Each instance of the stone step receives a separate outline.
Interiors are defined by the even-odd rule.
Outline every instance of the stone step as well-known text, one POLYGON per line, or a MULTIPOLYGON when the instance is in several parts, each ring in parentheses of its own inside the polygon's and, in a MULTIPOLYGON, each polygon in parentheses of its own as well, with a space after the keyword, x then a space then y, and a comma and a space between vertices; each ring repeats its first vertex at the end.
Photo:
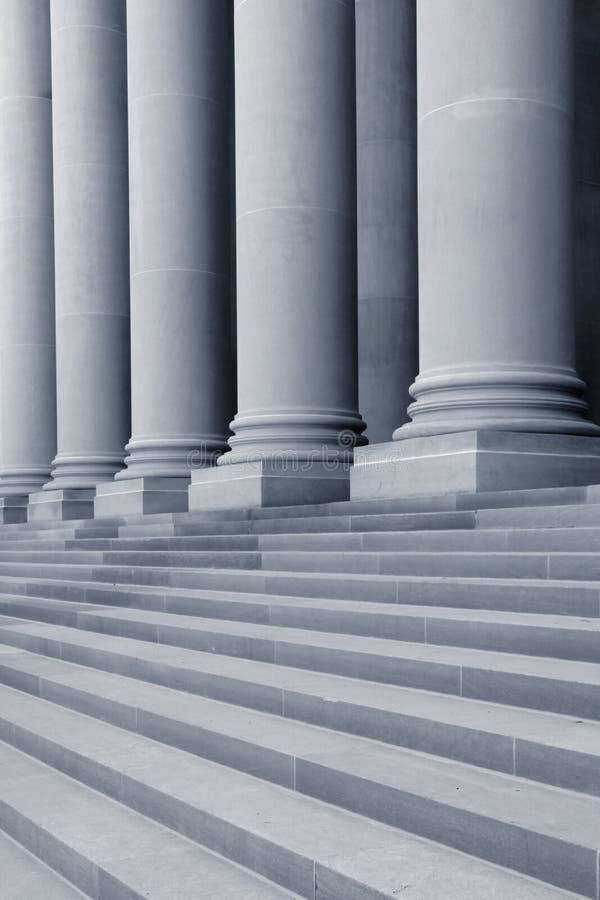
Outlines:
POLYGON ((318 550, 355 552, 366 551, 469 551, 474 552, 493 551, 581 551, 596 552, 600 550, 600 527, 574 527, 570 528, 433 530, 409 532, 341 532, 258 534, 117 537, 113 536, 91 537, 74 535, 54 540, 22 540, 18 542, 18 550, 61 551, 73 550, 96 551, 195 551, 228 550, 295 551, 318 550))
POLYGON ((155 622, 157 613, 183 618, 168 618, 176 628, 189 624, 193 628, 196 619, 218 622, 283 627, 312 631, 382 638, 388 640, 469 648, 600 663, 600 618, 584 619, 575 617, 489 611, 479 611, 415 605, 399 605, 285 597, 235 596, 214 594, 205 596, 152 593, 141 603, 135 593, 125 594, 107 589, 88 592, 88 597, 78 602, 68 597, 62 599, 0 593, 0 613, 8 616, 85 628, 96 619, 90 614, 100 609, 104 622, 110 621, 116 629, 121 621, 131 622, 137 610, 140 622, 155 622))
POLYGON ((36 566, 4 563, 0 565, 0 590, 51 597, 93 600, 93 591, 109 588, 135 593, 144 592, 149 595, 158 591, 221 592, 389 603, 396 603, 595 617, 600 614, 600 585, 596 582, 523 579, 489 579, 376 575, 355 575, 266 572, 259 570, 197 570, 138 567, 36 566))
MULTIPOLYGON (((143 681, 4 646, 0 650, 0 682, 39 697, 252 774, 290 786, 293 775, 293 759, 305 742, 318 734, 319 747, 326 748, 333 735, 343 732, 585 793, 600 797, 600 723, 443 695, 367 683, 316 673, 298 683, 298 673, 281 666, 273 673, 263 664, 263 673, 255 671, 261 664, 253 664, 247 674, 257 684, 280 688, 283 698, 278 712, 266 712, 185 693, 153 683, 152 689, 143 681), (288 740, 286 757, 282 740, 288 740), (315 724, 329 731, 314 730, 315 724)), ((356 743, 357 752, 370 753, 370 743, 356 743)))
POLYGON ((83 900, 86 896, 0 830, 0 865, 3 900, 34 900, 39 897, 45 900, 83 900))
POLYGON ((119 526, 119 537, 158 536, 178 536, 224 534, 255 534, 321 532, 347 532, 353 530, 419 530, 461 528, 475 528, 476 514, 471 511, 442 511, 434 512, 369 515, 340 515, 330 516, 322 515, 312 516, 223 519, 206 518, 191 520, 179 519, 172 523, 166 522, 157 524, 145 521, 119 526))
MULTIPOLYGON (((52 768, 52 749, 59 747, 50 737, 45 746, 29 747, 33 754, 28 756, 23 745, 31 743, 33 733, 27 730, 18 735, 7 727, 7 706, 3 706, 3 723, 8 743, 0 742, 0 826, 41 860, 94 900, 136 900, 174 897, 174 889, 182 900, 198 897, 198 885, 209 896, 238 897, 242 900, 282 900, 290 894, 261 877, 190 841, 187 837, 144 816, 80 782, 76 766, 68 767, 77 780, 52 768)), ((48 893, 18 894, 23 900, 48 900, 48 893)), ((71 889, 71 894, 56 894, 57 898, 82 897, 79 891, 71 889)), ((12 708, 25 696, 13 691, 12 708)), ((53 712, 49 707, 47 721, 53 712)))
POLYGON ((123 610, 118 618, 110 612, 95 610, 78 615, 79 628, 0 617, 0 641, 12 646, 81 663, 84 657, 93 665, 102 668, 97 659, 103 658, 121 674, 136 676, 136 663, 126 656, 112 658, 112 648, 124 646, 131 653, 135 647, 119 643, 119 639, 165 646, 175 660, 181 650, 217 657, 233 657, 400 686, 596 720, 600 719, 600 668, 598 664, 524 656, 498 652, 391 641, 381 639, 303 631, 280 627, 186 619, 158 613, 142 618, 138 611, 123 610), (103 642, 85 639, 85 629, 111 638, 103 642))
MULTIPOLYGON (((294 757, 293 788, 286 788, 52 704, 10 688, 1 687, 0 719, 6 740, 98 791, 144 813, 158 822, 191 834, 211 850, 232 855, 238 864, 261 869, 259 873, 306 897, 322 882, 319 870, 334 858, 340 865, 343 855, 361 859, 355 848, 376 847, 398 853, 403 841, 402 829, 581 895, 596 898, 598 889, 597 861, 600 802, 594 798, 386 746, 373 746, 367 757, 358 754, 351 738, 337 738, 350 743, 323 751, 316 742, 294 757)), ((330 896, 346 896, 339 881, 329 887, 330 896)), ((346 858, 342 878, 349 878, 346 858)), ((355 865, 351 877, 360 884, 355 865)), ((373 868, 373 856, 369 853, 368 867, 373 868)), ((384 876, 390 879, 390 867, 386 866, 384 876)))
POLYGON ((61 543, 67 540, 90 539, 106 539, 118 536, 118 526, 112 526, 104 527, 100 524, 84 528, 60 527, 38 531, 33 530, 8 533, 0 528, 0 546, 7 548, 11 546, 34 544, 39 545, 42 549, 57 542, 61 543))
POLYGON ((600 580, 600 554, 580 552, 521 552, 413 551, 399 552, 271 551, 218 550, 204 551, 86 551, 72 550, 63 552, 21 551, 0 551, 0 574, 19 574, 17 566, 53 567, 58 571, 62 564, 77 567, 81 572, 85 566, 101 565, 106 569, 115 567, 159 569, 163 568, 264 570, 273 572, 310 573, 332 572, 343 574, 407 575, 447 577, 548 579, 595 581, 600 580))

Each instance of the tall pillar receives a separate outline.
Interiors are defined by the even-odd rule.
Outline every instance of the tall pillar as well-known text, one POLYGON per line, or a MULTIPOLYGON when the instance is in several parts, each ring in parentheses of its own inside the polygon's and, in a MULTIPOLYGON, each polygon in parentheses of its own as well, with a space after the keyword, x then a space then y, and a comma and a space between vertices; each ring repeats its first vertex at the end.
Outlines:
POLYGON ((232 424, 231 452, 221 457, 216 472, 195 471, 190 492, 190 505, 198 508, 290 503, 344 497, 348 490, 347 460, 365 425, 357 413, 356 218, 354 0, 306 0, 283 3, 279 0, 235 0, 237 264, 238 412, 232 424))
POLYGON ((600 4, 582 0, 575 0, 575 236, 576 241, 575 266, 577 367, 587 386, 586 398, 589 402, 591 419, 600 425, 600 271, 600 4))
POLYGON ((584 437, 600 433, 588 419, 582 395, 584 384, 575 372, 573 277, 573 0, 421 0, 417 6, 419 152, 420 373, 410 391, 416 400, 408 410, 413 421, 395 431, 397 464, 388 483, 373 466, 387 450, 361 455, 356 480, 379 491, 437 492, 580 483, 600 475, 599 441, 584 437))
POLYGON ((50 482, 45 485, 43 495, 32 498, 31 518, 84 516, 92 514, 95 484, 110 478, 122 465, 129 428, 129 311, 125 0, 51 0, 55 229, 58 450, 50 482))
POLYGON ((95 514, 187 509, 187 490, 191 467, 211 465, 227 446, 228 423, 232 410, 232 365, 230 324, 229 231, 230 207, 229 130, 233 41, 230 3, 207 0, 128 0, 130 169, 132 363, 132 436, 128 446, 127 469, 119 473, 115 484, 99 487, 95 514))
POLYGON ((0 522, 23 521, 26 517, 27 494, 39 488, 47 480, 56 446, 54 318, 51 86, 50 59, 50 26, 48 0, 4 0, 0 9, 0 522))
POLYGON ((356 0, 357 117, 359 401, 359 408, 367 424, 367 435, 371 444, 391 440, 394 429, 407 419, 408 391, 418 372, 417 183, 416 150, 417 115, 416 104, 416 43, 415 0, 356 0))

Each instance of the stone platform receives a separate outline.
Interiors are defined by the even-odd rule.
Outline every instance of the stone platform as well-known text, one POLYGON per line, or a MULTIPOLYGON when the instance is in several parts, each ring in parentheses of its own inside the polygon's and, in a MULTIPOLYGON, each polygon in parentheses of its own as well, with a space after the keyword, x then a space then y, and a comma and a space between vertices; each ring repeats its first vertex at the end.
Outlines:
POLYGON ((0 849, 5 889, 21 883, 25 865, 35 896, 66 898, 200 896, 258 898, 309 897, 398 897, 399 886, 409 884, 415 898, 443 896, 543 900, 597 896, 600 794, 600 484, 524 491, 464 493, 295 506, 21 523, 0 527, 0 849))

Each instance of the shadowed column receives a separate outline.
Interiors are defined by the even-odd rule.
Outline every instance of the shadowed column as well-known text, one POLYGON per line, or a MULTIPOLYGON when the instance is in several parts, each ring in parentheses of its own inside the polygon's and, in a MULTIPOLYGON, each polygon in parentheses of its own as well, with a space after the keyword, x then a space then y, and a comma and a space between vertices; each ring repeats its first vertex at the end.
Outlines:
POLYGON ((52 168, 52 124, 50 53, 50 25, 48 0, 5 0, 0 5, 0 487, 0 522, 23 521, 26 517, 27 494, 40 488, 48 477, 56 446, 52 168))
POLYGON ((416 402, 408 408, 412 420, 395 431, 396 450, 388 444, 359 454, 352 495, 479 490, 591 482, 600 475, 600 453, 597 427, 590 422, 582 395, 585 385, 575 371, 573 260, 573 0, 421 0, 417 5, 419 156, 419 300, 420 372, 411 390, 416 402), (386 475, 380 468, 385 456, 396 460, 386 475))
POLYGON ((232 362, 230 325, 229 232, 230 218, 229 121, 233 43, 230 4, 206 0, 128 0, 130 165, 132 368, 132 436, 128 446, 127 469, 118 474, 116 484, 99 488, 95 514, 173 510, 187 508, 187 487, 192 466, 212 465, 227 446, 228 422, 232 412, 232 362))
POLYGON ((125 0, 51 0, 55 219, 58 448, 51 480, 44 488, 45 496, 33 498, 31 510, 34 517, 68 517, 92 514, 95 484, 111 477, 121 467, 129 428, 129 335, 128 224, 125 0))
POLYGON ((415 0, 356 0, 358 249, 359 408, 367 424, 367 433, 370 443, 389 441, 397 425, 407 419, 408 391, 418 372, 417 202, 416 136, 417 126, 416 95, 416 39, 415 0))
POLYGON ((282 3, 278 0, 236 0, 235 13, 237 260, 238 412, 232 424, 231 452, 220 458, 217 472, 194 472, 189 501, 193 507, 257 505, 344 497, 348 489, 348 471, 341 461, 348 458, 365 425, 357 412, 356 219, 354 0, 306 0, 282 3))

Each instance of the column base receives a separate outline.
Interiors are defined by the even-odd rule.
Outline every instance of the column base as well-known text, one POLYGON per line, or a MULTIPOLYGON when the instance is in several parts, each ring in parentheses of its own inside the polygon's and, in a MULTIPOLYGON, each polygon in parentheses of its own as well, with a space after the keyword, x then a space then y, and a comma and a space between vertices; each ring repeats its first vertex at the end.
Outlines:
POLYGON ((116 516, 130 516, 169 512, 185 512, 188 508, 188 495, 189 477, 155 477, 149 476, 102 483, 97 485, 94 503, 94 514, 96 518, 102 518, 116 516))
POLYGON ((28 507, 27 520, 31 522, 52 521, 62 521, 76 519, 93 519, 94 511, 93 500, 96 489, 90 488, 80 489, 70 488, 66 489, 46 490, 30 494, 28 507))
POLYGON ((25 494, 21 495, 13 495, 0 497, 0 524, 9 524, 22 523, 27 521, 28 495, 25 494))
POLYGON ((600 438, 565 435, 491 431, 465 431, 373 445, 355 450, 354 465, 351 475, 351 499, 372 499, 510 490, 600 483, 600 438))
POLYGON ((193 470, 189 493, 189 509, 195 511, 309 504, 349 499, 350 464, 334 461, 328 463, 275 460, 261 460, 218 467, 193 470))

